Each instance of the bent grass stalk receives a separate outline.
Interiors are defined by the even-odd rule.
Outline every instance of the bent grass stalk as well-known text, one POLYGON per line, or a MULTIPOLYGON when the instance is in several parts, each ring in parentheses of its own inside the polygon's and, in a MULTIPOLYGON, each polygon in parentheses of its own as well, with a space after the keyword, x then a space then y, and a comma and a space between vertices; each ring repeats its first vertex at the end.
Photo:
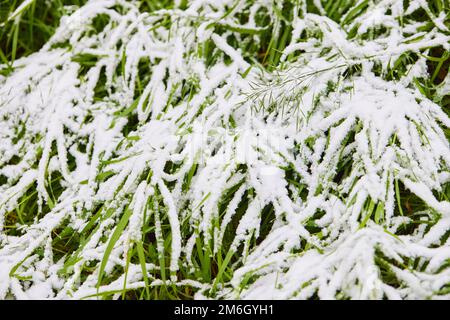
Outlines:
POLYGON ((26 1, 1 1, 0 64, 0 271, 0 298, 113 299, 183 299, 187 298, 244 299, 349 299, 445 299, 449 297, 450 163, 448 101, 450 28, 448 3, 440 0, 424 1, 314 1, 304 0, 269 2, 248 0, 213 3, 209 1, 26 1))

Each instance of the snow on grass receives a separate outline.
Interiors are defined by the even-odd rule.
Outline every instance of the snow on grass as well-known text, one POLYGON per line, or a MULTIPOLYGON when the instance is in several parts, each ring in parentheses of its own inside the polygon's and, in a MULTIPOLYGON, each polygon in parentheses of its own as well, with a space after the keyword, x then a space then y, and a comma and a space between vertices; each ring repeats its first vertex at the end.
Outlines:
MULTIPOLYGON (((327 1, 193 1, 154 11, 139 9, 139 2, 116 0, 89 1, 70 15, 64 16, 54 35, 40 51, 13 61, 12 70, 0 78, 0 298, 85 298, 112 297, 163 298, 180 297, 297 299, 318 298, 388 299, 449 298, 450 152, 447 131, 450 120, 441 105, 448 90, 448 75, 430 92, 430 59, 441 69, 445 60, 431 56, 431 48, 449 51, 448 8, 439 1, 343 1, 340 8, 327 1)), ((12 14, 17 16, 31 1, 26 1, 12 14)))

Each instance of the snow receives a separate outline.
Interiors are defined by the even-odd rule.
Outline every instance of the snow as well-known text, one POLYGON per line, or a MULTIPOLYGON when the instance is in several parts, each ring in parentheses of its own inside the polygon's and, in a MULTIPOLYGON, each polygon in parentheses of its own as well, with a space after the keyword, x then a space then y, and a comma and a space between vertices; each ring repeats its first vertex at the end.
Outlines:
MULTIPOLYGON (((450 127, 450 120, 437 104, 423 96, 414 84, 414 79, 427 76, 426 59, 420 55, 410 66, 410 72, 396 81, 387 81, 373 72, 378 64, 384 72, 402 53, 426 53, 430 46, 450 47, 443 15, 435 17, 424 0, 413 0, 405 9, 402 0, 372 1, 369 9, 343 27, 324 15, 308 13, 302 1, 296 8, 291 39, 281 56, 282 65, 272 73, 255 65, 247 54, 228 38, 242 40, 237 32, 213 27, 235 1, 191 1, 187 10, 177 8, 141 14, 134 1, 114 0, 91 1, 69 16, 63 17, 60 28, 40 52, 15 61, 13 74, 0 78, 0 175, 8 180, 0 186, 0 299, 12 294, 17 299, 62 299, 95 298, 98 293, 145 286, 141 266, 131 261, 126 278, 124 273, 97 288, 101 260, 112 235, 125 210, 133 210, 127 224, 114 246, 105 269, 107 278, 115 268, 124 268, 129 247, 142 240, 142 230, 147 223, 153 228, 159 257, 170 256, 168 284, 195 287, 197 298, 209 297, 213 284, 194 277, 196 250, 237 253, 231 280, 220 287, 212 298, 271 299, 343 298, 364 299, 402 299, 449 298, 438 291, 450 282, 450 241, 446 239, 450 226, 450 202, 439 196, 449 179, 450 147, 443 129, 450 127), (79 233, 99 211, 100 217, 80 250, 55 261, 52 233, 65 224, 79 233), (21 226, 19 235, 8 235, 7 218, 32 190, 38 194, 39 214, 30 225, 21 226), (397 209, 396 188, 399 183, 422 202, 424 210, 401 216, 397 209), (435 26, 415 42, 407 41, 418 35, 421 24, 410 20, 400 27, 398 20, 421 6, 435 26), (60 172, 63 191, 52 208, 45 209, 51 198, 48 182, 52 172, 60 172), (111 18, 103 31, 93 33, 90 23, 101 13, 111 18), (215 58, 210 65, 197 51, 208 40, 214 49, 215 58), (82 75, 82 68, 75 58, 85 54, 96 55, 96 62, 82 75), (274 217, 269 232, 262 237, 261 224, 270 205, 274 217), (401 286, 387 284, 381 270, 387 264, 401 286), (400 232, 402 226, 413 224, 416 215, 421 215, 420 225, 408 234, 400 232), (361 35, 382 25, 388 30, 382 35, 370 38, 361 35), (104 74, 106 97, 96 98, 95 89, 104 74), (233 225, 232 245, 226 248, 224 236, 233 225), (338 178, 342 163, 350 163, 346 176, 338 178), (150 62, 143 76, 138 64, 146 58, 150 62), (357 26, 357 38, 348 40, 347 31, 357 26), (60 272, 70 258, 76 258, 62 276, 60 272), (192 93, 182 96, 182 88, 193 84, 192 93), (359 69, 353 76, 344 75, 349 66, 359 69), (188 278, 183 279, 179 270, 188 265, 188 278), (23 136, 16 142, 17 128, 25 127, 23 136), (87 264, 91 265, 89 276, 81 278, 87 264), (55 47, 62 43, 70 44, 70 50, 55 47), (159 23, 165 18, 170 19, 169 27, 159 23), (305 41, 301 37, 305 30, 311 36, 305 41), (254 281, 243 286, 251 274, 254 281), (170 247, 164 244, 170 232, 170 247), (43 247, 43 256, 35 252, 43 247), (190 178, 189 189, 183 187, 190 178)), ((273 25, 276 18, 271 1, 243 1, 219 23, 223 25, 259 30, 254 17, 266 8, 273 25), (250 16, 245 26, 240 24, 237 12, 247 12, 250 16)), ((165 284, 156 274, 160 260, 146 264, 151 287, 165 284)), ((448 94, 449 75, 436 94, 448 94)), ((313 1, 320 13, 326 12, 319 1, 313 1)), ((260 41, 255 33, 251 41, 260 41)))

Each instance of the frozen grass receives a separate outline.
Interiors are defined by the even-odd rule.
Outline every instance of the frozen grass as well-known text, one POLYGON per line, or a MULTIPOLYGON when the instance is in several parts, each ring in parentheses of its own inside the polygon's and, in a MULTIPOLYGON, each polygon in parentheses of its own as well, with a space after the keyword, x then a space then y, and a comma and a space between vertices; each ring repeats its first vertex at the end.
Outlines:
POLYGON ((0 31, 0 119, 0 298, 114 299, 255 298, 282 299, 386 299, 450 298, 450 170, 449 67, 450 13, 448 0, 233 1, 132 1, 110 0, 84 1, 0 1, 0 15, 3 22, 0 31))

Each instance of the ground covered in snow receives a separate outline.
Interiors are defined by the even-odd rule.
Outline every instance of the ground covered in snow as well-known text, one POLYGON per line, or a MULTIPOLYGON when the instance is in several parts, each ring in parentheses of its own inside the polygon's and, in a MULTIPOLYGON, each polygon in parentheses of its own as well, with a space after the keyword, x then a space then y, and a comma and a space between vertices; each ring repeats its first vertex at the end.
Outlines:
POLYGON ((24 0, 10 10, 1 26, 7 35, 1 48, 0 83, 0 299, 68 299, 95 298, 154 299, 204 298, 223 299, 450 299, 450 146, 449 3, 445 0, 229 0, 149 1, 100 0, 74 1, 63 9, 56 28, 42 48, 21 54, 17 48, 27 48, 26 19, 51 5, 46 1, 24 0))

